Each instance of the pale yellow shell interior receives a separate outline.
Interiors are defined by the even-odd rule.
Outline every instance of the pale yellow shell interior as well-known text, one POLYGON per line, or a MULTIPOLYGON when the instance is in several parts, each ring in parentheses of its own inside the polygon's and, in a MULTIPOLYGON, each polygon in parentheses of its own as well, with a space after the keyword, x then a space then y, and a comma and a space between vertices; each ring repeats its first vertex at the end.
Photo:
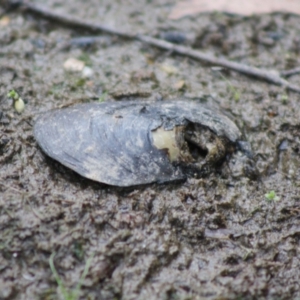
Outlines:
POLYGON ((177 144, 177 138, 176 140, 177 130, 175 126, 172 130, 166 130, 162 127, 160 127, 153 131, 152 132, 153 145, 158 149, 166 149, 168 152, 169 158, 171 162, 173 162, 179 159, 180 155, 180 149, 178 145, 177 144))

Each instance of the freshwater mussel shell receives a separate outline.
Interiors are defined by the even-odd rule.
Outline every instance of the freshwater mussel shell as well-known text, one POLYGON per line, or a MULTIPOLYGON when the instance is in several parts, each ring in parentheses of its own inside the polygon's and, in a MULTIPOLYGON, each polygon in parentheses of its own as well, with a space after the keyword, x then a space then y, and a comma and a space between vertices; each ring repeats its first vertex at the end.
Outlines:
POLYGON ((34 126, 34 135, 40 147, 47 155, 85 177, 99 182, 117 186, 128 186, 144 184, 155 182, 165 182, 182 180, 187 177, 185 170, 179 165, 171 162, 166 152, 153 146, 153 142, 151 138, 151 132, 161 126, 166 130, 189 123, 199 124, 208 128, 218 136, 224 137, 233 143, 241 139, 241 133, 234 123, 227 117, 213 110, 207 108, 197 101, 183 100, 152 102, 134 101, 111 102, 79 104, 71 107, 49 111, 39 117, 34 126))

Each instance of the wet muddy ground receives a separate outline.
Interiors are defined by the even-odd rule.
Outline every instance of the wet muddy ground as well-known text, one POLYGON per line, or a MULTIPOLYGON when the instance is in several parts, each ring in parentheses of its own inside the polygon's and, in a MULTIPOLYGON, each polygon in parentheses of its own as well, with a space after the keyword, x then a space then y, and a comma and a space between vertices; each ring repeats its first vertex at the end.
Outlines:
MULTIPOLYGON (((0 299, 64 299, 49 265, 50 255, 56 253, 53 261, 65 289, 73 292, 90 258, 91 263, 78 295, 83 299, 300 299, 300 111, 300 95, 276 86, 226 70, 212 67, 188 58, 161 51, 137 41, 125 40, 102 34, 96 44, 89 45, 77 39, 91 34, 15 10, 0 9, 0 248, 0 299), (244 176, 236 164, 238 153, 228 158, 217 172, 203 179, 190 179, 183 183, 136 187, 125 189, 115 188, 87 180, 45 156, 38 147, 33 136, 32 127, 37 116, 44 111, 72 104, 93 101, 135 99, 180 98, 199 99, 208 105, 220 109, 234 120, 252 145, 259 176, 253 179, 244 176), (17 90, 25 102, 25 112, 18 114, 6 94, 12 89, 17 90), (63 65, 71 57, 85 62, 85 71, 67 71, 63 65), (265 195, 275 191, 276 199, 267 199, 265 195)), ((299 66, 300 58, 300 17, 280 13, 246 18, 215 13, 193 16, 174 21, 168 20, 168 15, 174 4, 169 1, 109 1, 72 1, 72 5, 50 0, 43 3, 55 11, 71 14, 83 19, 103 23, 132 33, 137 32, 160 37, 174 36, 174 32, 180 32, 181 42, 201 50, 254 66, 281 71, 299 66)), ((300 83, 300 75, 294 75, 288 79, 296 85, 300 83)))

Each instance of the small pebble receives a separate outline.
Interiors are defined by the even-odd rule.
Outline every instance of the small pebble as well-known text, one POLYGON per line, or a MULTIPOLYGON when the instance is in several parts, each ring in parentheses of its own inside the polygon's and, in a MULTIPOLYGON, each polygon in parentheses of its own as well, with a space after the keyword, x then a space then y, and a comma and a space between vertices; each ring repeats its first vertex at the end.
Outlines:
POLYGON ((0 27, 4 27, 8 25, 9 25, 10 21, 10 18, 7 16, 2 16, 4 17, 0 18, 0 27))
POLYGON ((85 63, 84 62, 74 58, 69 58, 64 62, 63 66, 66 71, 78 72, 83 71, 84 67, 85 67, 85 63))
POLYGON ((162 64, 160 67, 162 71, 163 71, 169 75, 177 74, 178 73, 178 69, 175 67, 171 65, 167 64, 162 64))
POLYGON ((174 86, 176 90, 183 90, 186 86, 186 84, 184 80, 179 80, 181 81, 176 82, 174 86))
POLYGON ((93 76, 94 72, 92 68, 85 66, 81 72, 82 72, 82 77, 85 78, 91 78, 93 76))

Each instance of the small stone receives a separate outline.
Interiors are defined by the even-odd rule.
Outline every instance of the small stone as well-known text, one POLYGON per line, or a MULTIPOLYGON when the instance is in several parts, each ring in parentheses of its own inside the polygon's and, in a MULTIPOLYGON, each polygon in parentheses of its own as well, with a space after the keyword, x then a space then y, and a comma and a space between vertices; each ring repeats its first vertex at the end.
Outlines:
POLYGON ((176 90, 183 90, 186 86, 186 84, 184 80, 179 80, 181 81, 176 82, 174 87, 175 87, 176 90))
POLYGON ((69 58, 64 62, 63 66, 66 71, 77 72, 83 71, 84 67, 85 67, 85 63, 84 62, 74 58, 69 58))
POLYGON ((82 71, 82 77, 85 78, 91 78, 93 76, 94 72, 92 68, 86 66, 82 69, 81 73, 82 71))
POLYGON ((178 69, 175 67, 171 65, 167 64, 162 64, 160 67, 162 71, 163 71, 169 75, 177 74, 178 73, 178 69))
POLYGON ((11 297, 13 290, 11 286, 5 286, 3 287, 2 285, 0 293, 0 299, 9 299, 11 297))
POLYGON ((10 21, 10 18, 7 16, 2 16, 4 17, 0 18, 0 27, 4 27, 8 25, 9 25, 10 21))

